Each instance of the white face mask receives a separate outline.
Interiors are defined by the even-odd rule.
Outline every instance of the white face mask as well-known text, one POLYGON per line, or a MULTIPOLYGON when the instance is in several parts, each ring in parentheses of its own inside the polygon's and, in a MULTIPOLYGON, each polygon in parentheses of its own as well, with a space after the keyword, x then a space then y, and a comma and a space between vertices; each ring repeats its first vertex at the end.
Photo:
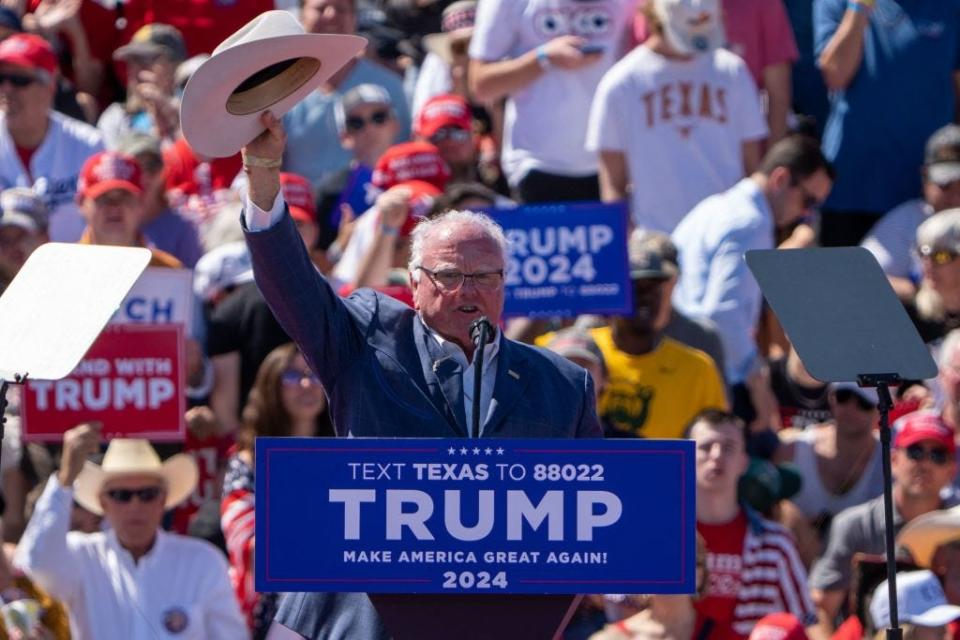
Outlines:
POLYGON ((726 40, 724 28, 722 23, 719 2, 715 0, 655 0, 655 10, 664 27, 664 35, 668 43, 683 55, 695 55, 706 53, 724 45, 726 40))

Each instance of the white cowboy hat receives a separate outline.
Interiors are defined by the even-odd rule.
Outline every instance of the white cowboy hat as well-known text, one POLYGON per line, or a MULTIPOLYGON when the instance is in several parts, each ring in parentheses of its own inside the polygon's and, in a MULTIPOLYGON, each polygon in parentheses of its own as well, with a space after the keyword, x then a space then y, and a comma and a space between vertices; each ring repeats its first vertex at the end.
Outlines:
POLYGON ((288 11, 274 10, 262 13, 224 41, 215 49, 212 56, 197 68, 186 85, 181 103, 181 125, 184 136, 194 150, 206 157, 224 157, 232 155, 263 132, 259 114, 268 109, 279 118, 340 69, 363 49, 367 41, 359 36, 306 34, 298 21, 288 11))
POLYGON ((101 516, 103 512, 100 502, 100 492, 105 482, 118 476, 133 475, 155 475, 165 482, 166 494, 165 509, 172 508, 190 496, 197 485, 198 473, 196 462, 187 454, 176 454, 162 463, 156 452, 147 440, 116 438, 110 441, 101 466, 88 461, 74 482, 74 499, 87 510, 101 516))
POLYGON ((917 565, 924 568, 930 568, 936 549, 942 545, 953 541, 960 540, 960 507, 955 507, 951 509, 933 511, 918 516, 906 524, 897 536, 897 546, 906 548, 917 565))

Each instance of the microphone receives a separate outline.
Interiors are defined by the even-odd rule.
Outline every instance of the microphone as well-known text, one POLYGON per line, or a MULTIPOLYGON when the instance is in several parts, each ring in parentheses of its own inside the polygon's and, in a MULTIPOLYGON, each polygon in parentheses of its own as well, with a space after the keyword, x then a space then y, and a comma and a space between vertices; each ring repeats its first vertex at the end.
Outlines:
POLYGON ((482 343, 488 343, 492 342, 493 334, 493 328, 486 316, 481 316, 470 324, 469 329, 470 337, 474 344, 478 346, 482 343))

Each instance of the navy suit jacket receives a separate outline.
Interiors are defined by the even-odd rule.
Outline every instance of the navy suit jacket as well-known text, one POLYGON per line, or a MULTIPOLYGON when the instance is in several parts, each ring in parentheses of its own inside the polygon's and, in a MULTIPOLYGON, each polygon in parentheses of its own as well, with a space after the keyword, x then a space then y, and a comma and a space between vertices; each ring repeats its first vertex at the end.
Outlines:
MULTIPOLYGON (((278 223, 263 231, 247 233, 256 282, 281 326, 296 342, 327 392, 333 424, 339 436, 372 437, 466 437, 461 369, 455 360, 444 354, 415 311, 393 299, 365 288, 346 298, 340 298, 316 270, 289 215, 285 214, 278 223)), ((487 420, 481 425, 480 437, 555 438, 602 437, 602 431, 596 412, 592 379, 585 370, 550 352, 501 337, 496 378, 487 420)), ((311 593, 286 595, 275 620, 309 638, 364 640, 380 640, 389 637, 366 594, 311 593)))

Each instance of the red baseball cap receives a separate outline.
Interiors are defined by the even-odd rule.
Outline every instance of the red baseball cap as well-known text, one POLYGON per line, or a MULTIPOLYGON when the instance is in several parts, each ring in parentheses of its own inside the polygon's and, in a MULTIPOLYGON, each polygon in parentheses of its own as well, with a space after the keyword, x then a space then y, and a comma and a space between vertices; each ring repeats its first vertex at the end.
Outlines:
POLYGON ((58 67, 57 57, 51 45, 42 37, 31 34, 13 34, 0 43, 0 62, 18 66, 33 70, 42 70, 52 76, 56 74, 58 67))
POLYGON ((77 190, 80 199, 95 198, 113 189, 122 189, 138 195, 142 194, 141 179, 141 171, 138 164, 132 157, 113 151, 102 151, 88 158, 81 169, 77 190))
POLYGON ((285 172, 281 172, 280 177, 281 188, 283 197, 289 209, 291 217, 296 221, 317 223, 316 216, 315 203, 311 183, 305 178, 297 174, 285 172))
POLYGON ((409 201, 409 213, 407 219, 401 227, 399 233, 403 238, 410 235, 417 224, 428 215, 436 198, 441 195, 442 191, 432 184, 419 180, 411 180, 395 186, 408 188, 411 193, 409 201))
POLYGON ((434 145, 424 142, 406 142, 389 147, 377 161, 372 177, 372 184, 379 189, 385 191, 401 183, 415 180, 429 183, 442 191, 450 177, 450 170, 440 155, 439 150, 434 145))
POLYGON ((463 97, 452 94, 442 94, 432 98, 423 105, 417 114, 414 126, 414 131, 417 136, 427 139, 434 135, 437 131, 445 127, 453 127, 469 131, 472 129, 472 113, 469 105, 463 97))
POLYGON ((955 436, 954 432, 943 420, 938 414, 932 411, 918 411, 903 417, 903 423, 896 436, 894 443, 894 448, 905 448, 909 446, 926 440, 933 441, 943 446, 952 454, 956 452, 955 436))
POLYGON ((808 636, 798 618, 792 614, 783 612, 766 615, 757 622, 750 634, 748 640, 808 640, 808 636))

